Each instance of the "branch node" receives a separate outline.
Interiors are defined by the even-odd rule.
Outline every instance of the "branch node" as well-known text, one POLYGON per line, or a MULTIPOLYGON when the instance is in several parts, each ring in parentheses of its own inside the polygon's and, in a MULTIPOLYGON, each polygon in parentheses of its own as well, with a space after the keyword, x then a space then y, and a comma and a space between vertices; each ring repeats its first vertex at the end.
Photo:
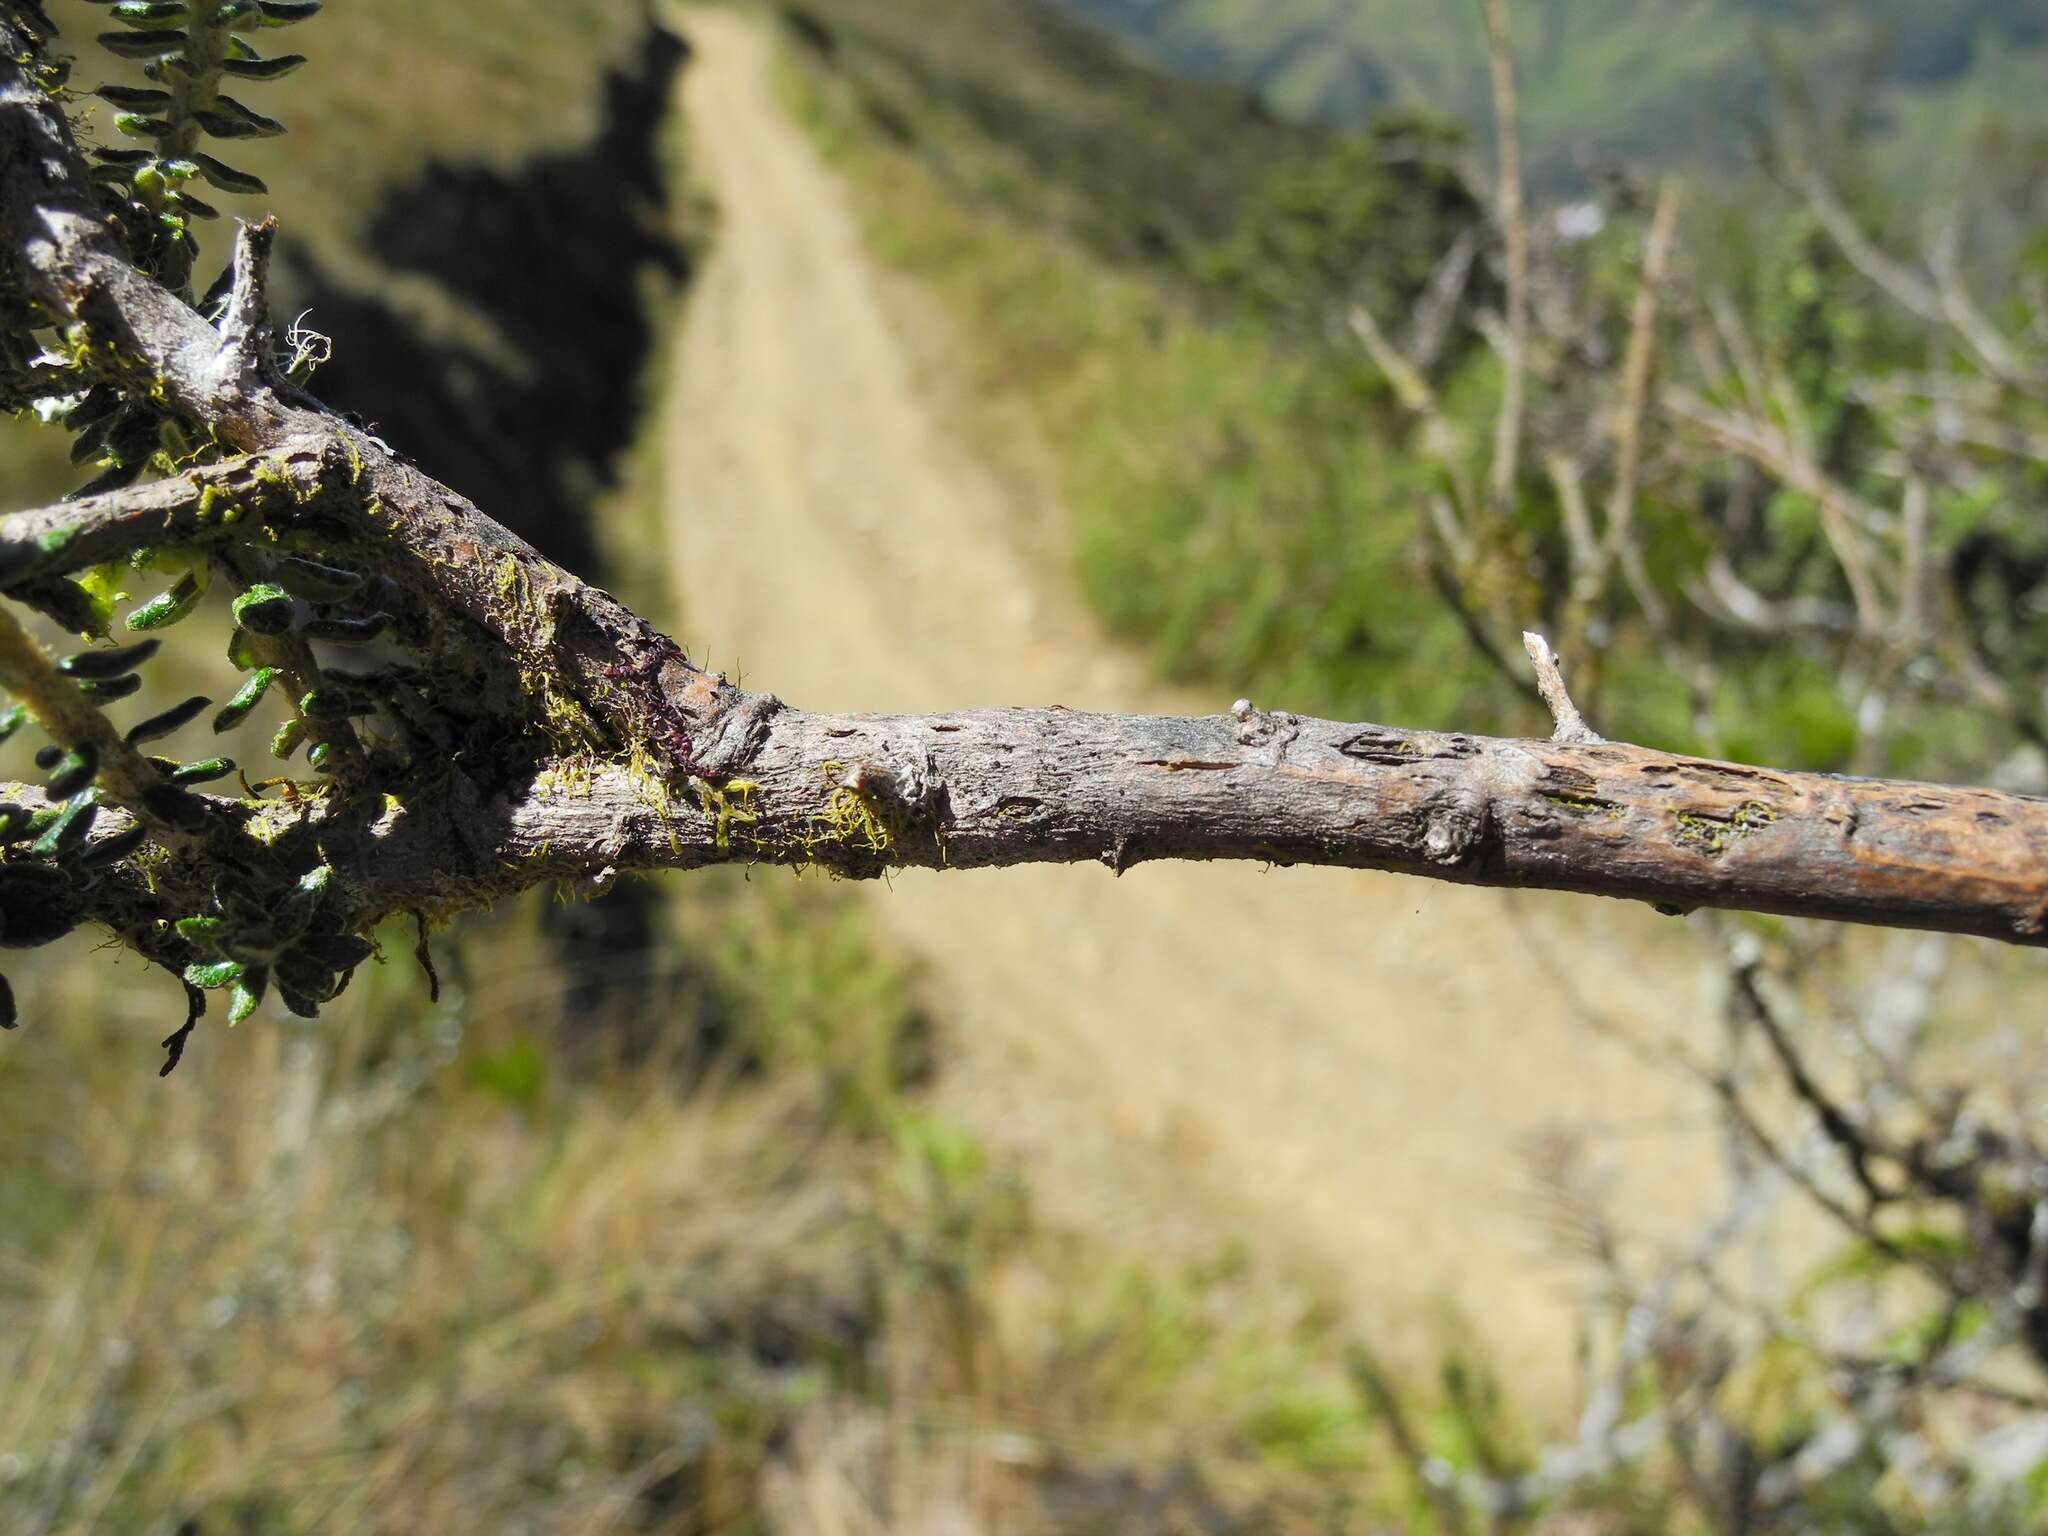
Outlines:
POLYGON ((1555 722, 1552 740, 1557 743, 1581 745, 1602 744, 1604 739, 1590 728, 1571 699, 1561 674, 1560 662, 1544 637, 1536 632, 1523 632, 1523 644, 1535 670, 1538 689, 1555 722))

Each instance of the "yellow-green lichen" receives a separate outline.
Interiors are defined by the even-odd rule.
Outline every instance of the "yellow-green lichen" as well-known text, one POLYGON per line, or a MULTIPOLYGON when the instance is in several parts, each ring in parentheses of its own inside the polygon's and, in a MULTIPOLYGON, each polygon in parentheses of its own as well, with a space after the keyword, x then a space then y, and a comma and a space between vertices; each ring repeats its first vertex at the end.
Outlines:
POLYGON ((1750 798, 1725 815, 1684 812, 1673 812, 1676 829, 1672 839, 1680 846, 1700 852, 1710 857, 1720 855, 1745 838, 1775 823, 1781 814, 1767 802, 1750 798))
POLYGON ((1544 793, 1544 799, 1577 817, 1602 817, 1609 821, 1620 821, 1625 815, 1624 808, 1617 804, 1595 798, 1554 793, 1544 793))
POLYGON ((755 802, 761 787, 756 781, 734 779, 718 786, 700 778, 693 778, 691 782, 698 795, 700 808, 712 825, 715 846, 722 851, 730 848, 733 828, 756 826, 762 818, 755 802))
POLYGON ((886 856, 891 852, 901 831, 896 817, 875 795, 848 782, 849 775, 845 763, 829 761, 820 765, 822 774, 835 781, 824 809, 811 815, 802 844, 807 854, 814 854, 819 847, 830 845, 886 856))

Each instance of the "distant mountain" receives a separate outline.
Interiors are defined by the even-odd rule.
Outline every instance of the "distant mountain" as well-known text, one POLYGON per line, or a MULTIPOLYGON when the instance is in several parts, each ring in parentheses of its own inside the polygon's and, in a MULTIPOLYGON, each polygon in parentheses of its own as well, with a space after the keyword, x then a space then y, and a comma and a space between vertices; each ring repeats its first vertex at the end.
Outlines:
MULTIPOLYGON (((1604 158, 1646 163, 1739 164, 1770 104, 1779 63, 1822 101, 1850 109, 1888 161, 1925 168, 1957 155, 1988 120, 2048 131, 2048 0, 1522 0, 1515 10, 1529 138, 1538 165, 1553 176, 1604 158)), ((1474 0, 1054 0, 1178 72, 1250 84, 1279 112, 1351 122, 1391 105, 1427 105, 1476 123, 1485 115, 1487 95, 1482 33, 1474 0)))

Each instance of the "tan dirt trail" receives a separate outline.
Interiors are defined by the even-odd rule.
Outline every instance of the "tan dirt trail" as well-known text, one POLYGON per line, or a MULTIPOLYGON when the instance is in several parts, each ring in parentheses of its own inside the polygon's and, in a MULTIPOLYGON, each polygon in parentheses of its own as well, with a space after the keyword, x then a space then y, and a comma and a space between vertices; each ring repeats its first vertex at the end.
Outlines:
MULTIPOLYGON (((1721 1181, 1705 1130, 1678 1122, 1678 1085, 1583 1028, 1559 969, 1614 1010, 1662 1020, 1701 1012, 1698 956, 1663 919, 1610 904, 1525 898, 1352 872, 1147 864, 1118 879, 1097 867, 906 875, 869 893, 881 929, 920 966, 949 1035, 947 1106, 1025 1164, 1039 1205, 1055 1219, 1118 1232, 1147 1253, 1191 1253, 1231 1236, 1327 1283, 1391 1355, 1420 1362, 1453 1314, 1480 1331, 1506 1372, 1563 1381, 1571 1341, 1565 1277, 1528 1211, 1525 1138, 1544 1127, 1608 1128, 1663 1210, 1699 1210, 1721 1181)), ((719 206, 717 238, 691 299, 667 394, 667 553, 693 656, 805 707, 929 710, 1008 704, 1178 711, 1192 702, 1159 689, 1020 548, 1021 529, 1044 526, 1049 496, 1001 479, 950 433, 898 330, 845 192, 776 100, 772 35, 743 14, 701 8, 684 14, 697 55, 684 84, 694 170, 719 206)), ((1219 713, 1229 697, 1191 701, 1219 713)))

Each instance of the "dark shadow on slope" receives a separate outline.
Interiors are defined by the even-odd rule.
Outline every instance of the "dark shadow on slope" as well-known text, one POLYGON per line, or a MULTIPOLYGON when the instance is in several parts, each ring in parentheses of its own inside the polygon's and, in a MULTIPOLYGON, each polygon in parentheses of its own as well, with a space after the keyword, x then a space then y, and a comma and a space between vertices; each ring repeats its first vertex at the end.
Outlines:
POLYGON ((367 246, 392 271, 430 278, 495 329, 505 346, 486 349, 426 336, 383 296, 354 293, 303 252, 293 261, 292 288, 317 327, 338 339, 334 358, 318 373, 315 390, 338 409, 360 413, 392 444, 559 562, 587 578, 599 579, 590 513, 593 496, 616 483, 616 465, 635 428, 642 377, 655 340, 646 277, 677 286, 689 277, 687 253, 666 224, 658 142, 688 47, 671 33, 650 28, 632 71, 607 76, 601 129, 595 140, 568 153, 538 158, 507 174, 485 166, 431 165, 418 180, 393 192, 371 222, 367 246))
MULTIPOLYGON (((670 226, 659 146, 688 46, 651 24, 631 68, 606 77, 600 131, 590 143, 504 171, 482 165, 435 165, 388 197, 370 224, 367 248, 394 273, 429 278, 496 332, 497 345, 472 345, 428 333, 384 294, 354 292, 312 256, 296 252, 289 274, 294 307, 312 310, 309 323, 336 339, 335 356, 315 377, 316 393, 371 423, 374 432, 558 562, 588 579, 603 581, 592 517, 595 498, 617 484, 619 462, 635 430, 662 302, 689 280, 689 255, 670 226)), ((556 907, 550 921, 570 982, 561 1006, 565 1019, 595 1018, 611 997, 648 984, 634 975, 661 940, 651 893, 630 885, 601 901, 556 907)))

